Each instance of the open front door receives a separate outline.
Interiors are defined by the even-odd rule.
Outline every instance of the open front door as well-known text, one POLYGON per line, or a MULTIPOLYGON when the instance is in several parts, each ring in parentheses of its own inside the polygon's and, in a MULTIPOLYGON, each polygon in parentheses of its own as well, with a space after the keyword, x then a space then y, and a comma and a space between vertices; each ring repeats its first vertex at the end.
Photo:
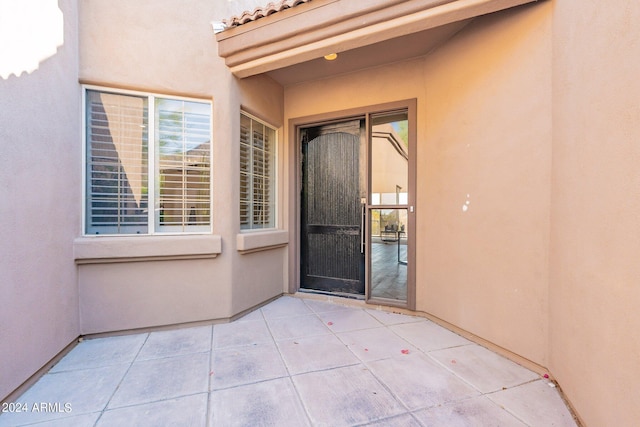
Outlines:
POLYGON ((365 147, 363 130, 364 120, 353 120, 341 123, 302 129, 302 184, 301 207, 301 288, 332 292, 365 295, 364 201, 366 201, 366 183, 361 170, 366 164, 360 159, 365 147))

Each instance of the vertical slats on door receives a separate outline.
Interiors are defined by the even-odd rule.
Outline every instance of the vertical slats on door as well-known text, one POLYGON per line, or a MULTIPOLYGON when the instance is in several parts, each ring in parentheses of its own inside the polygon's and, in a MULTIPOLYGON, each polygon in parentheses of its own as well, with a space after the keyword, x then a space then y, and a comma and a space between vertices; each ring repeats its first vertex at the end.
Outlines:
POLYGON ((319 136, 308 143, 306 149, 304 183, 306 193, 303 219, 306 226, 306 274, 320 278, 330 278, 345 282, 345 287, 334 290, 357 292, 361 278, 360 224, 359 177, 359 137, 349 133, 338 132, 319 136))

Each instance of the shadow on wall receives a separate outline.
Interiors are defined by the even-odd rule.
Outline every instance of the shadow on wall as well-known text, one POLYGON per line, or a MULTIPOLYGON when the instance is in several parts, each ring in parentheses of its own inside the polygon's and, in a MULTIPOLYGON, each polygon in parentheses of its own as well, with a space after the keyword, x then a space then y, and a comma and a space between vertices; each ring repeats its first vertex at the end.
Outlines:
POLYGON ((7 80, 12 73, 19 78, 24 72, 31 73, 39 68, 40 64, 57 53, 57 49, 64 44, 64 19, 62 11, 58 8, 57 0, 30 0, 28 1, 6 1, 0 2, 0 60, 0 78, 7 80))

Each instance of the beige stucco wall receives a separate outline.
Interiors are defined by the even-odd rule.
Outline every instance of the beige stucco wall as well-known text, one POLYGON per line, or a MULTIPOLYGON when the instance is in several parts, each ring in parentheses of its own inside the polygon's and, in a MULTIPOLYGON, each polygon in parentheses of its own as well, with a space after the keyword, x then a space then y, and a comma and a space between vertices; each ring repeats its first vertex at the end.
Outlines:
POLYGON ((416 210, 417 234, 416 252, 417 310, 430 313, 540 364, 546 364, 547 325, 549 202, 551 131, 550 57, 551 35, 550 5, 544 5, 477 19, 445 45, 427 57, 329 79, 292 86, 285 89, 285 117, 290 118, 418 97, 417 195, 416 210), (461 210, 469 199, 468 211, 461 210))
MULTIPOLYGON (((282 247, 244 254, 238 253, 237 237, 229 247, 233 254, 233 263, 232 310, 235 315, 286 291, 286 274, 288 262, 286 249, 282 247)), ((284 192, 287 160, 284 156, 283 122, 284 108, 284 90, 279 84, 266 76, 257 76, 239 81, 234 101, 240 104, 232 103, 232 141, 240 141, 240 118, 238 112, 240 108, 257 116, 271 126, 277 129, 278 146, 276 150, 277 174, 277 204, 278 228, 282 230, 286 229, 286 223, 283 217, 285 202, 284 192)), ((239 173, 234 173, 232 179, 232 192, 230 196, 233 201, 232 208, 226 214, 232 216, 232 228, 237 235, 241 233, 247 242, 259 235, 264 237, 263 247, 273 245, 273 237, 280 238, 277 242, 281 242, 288 235, 274 236, 267 232, 240 232, 239 191, 240 184, 239 173)), ((238 144, 233 144, 231 164, 240 165, 240 158, 238 144)))
MULTIPOLYGON (((246 2, 205 2, 198 0, 180 1, 176 0, 118 1, 89 0, 81 3, 80 36, 80 78, 83 82, 167 94, 183 94, 213 101, 213 234, 221 239, 221 252, 214 258, 201 259, 200 253, 187 260, 148 259, 141 262, 85 263, 79 265, 80 319, 82 333, 94 333, 197 321, 228 318, 283 292, 285 253, 282 249, 270 250, 242 256, 236 251, 236 236, 239 232, 239 117, 241 105, 278 128, 282 125, 283 89, 271 79, 261 76, 241 81, 233 77, 217 54, 217 45, 210 21, 226 18, 247 6, 246 2)), ((124 245, 134 253, 136 243, 128 239, 124 245)), ((140 236, 141 246, 146 236, 140 236)))
POLYGON ((429 57, 425 67, 426 96, 422 145, 418 161, 418 203, 421 214, 418 219, 417 294, 419 308, 544 366, 547 362, 549 202, 551 147, 551 3, 543 3, 476 19, 452 40, 429 57))
POLYGON ((229 283, 217 270, 216 260, 203 259, 201 260, 181 260, 146 262, 131 262, 108 264, 82 265, 79 269, 79 291, 82 326, 82 334, 98 333, 176 324, 227 317, 231 316, 230 308, 231 294, 229 283))
MULTIPOLYGON (((0 216, 2 223, 0 235, 0 401, 16 388, 77 337, 79 332, 76 270, 73 261, 72 242, 79 229, 80 195, 77 184, 80 180, 80 93, 77 81, 77 8, 73 0, 60 0, 49 6, 59 11, 46 19, 48 23, 57 23, 58 13, 62 15, 63 44, 32 71, 12 75, 5 79, 0 76, 0 183, 0 216)), ((58 26, 32 28, 36 19, 28 19, 20 24, 31 31, 53 30, 38 39, 43 42, 58 38, 58 26)), ((16 58, 2 56, 3 66, 16 58)), ((17 15, 13 19, 21 19, 26 15, 17 15)))
POLYGON ((640 172, 640 39, 637 32, 640 19, 640 3, 634 0, 618 0, 607 2, 586 2, 575 0, 562 0, 554 4, 553 85, 554 95, 553 156, 550 299, 550 368, 587 426, 638 426, 640 415, 638 400, 640 393, 640 261, 640 172))

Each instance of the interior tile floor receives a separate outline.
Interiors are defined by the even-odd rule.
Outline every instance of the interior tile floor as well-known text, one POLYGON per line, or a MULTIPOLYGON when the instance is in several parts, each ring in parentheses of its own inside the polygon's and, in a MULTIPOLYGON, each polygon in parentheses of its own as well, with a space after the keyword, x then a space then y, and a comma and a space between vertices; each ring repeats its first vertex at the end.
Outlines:
POLYGON ((550 386, 549 380, 425 319, 378 310, 313 299, 284 296, 231 323, 87 340, 80 343, 16 401, 26 411, 0 414, 0 426, 187 426, 576 426, 557 389, 550 386))
POLYGON ((383 298, 402 301, 406 301, 407 297, 407 248, 406 241, 402 242, 384 242, 378 241, 371 243, 371 296, 377 298, 383 298))

